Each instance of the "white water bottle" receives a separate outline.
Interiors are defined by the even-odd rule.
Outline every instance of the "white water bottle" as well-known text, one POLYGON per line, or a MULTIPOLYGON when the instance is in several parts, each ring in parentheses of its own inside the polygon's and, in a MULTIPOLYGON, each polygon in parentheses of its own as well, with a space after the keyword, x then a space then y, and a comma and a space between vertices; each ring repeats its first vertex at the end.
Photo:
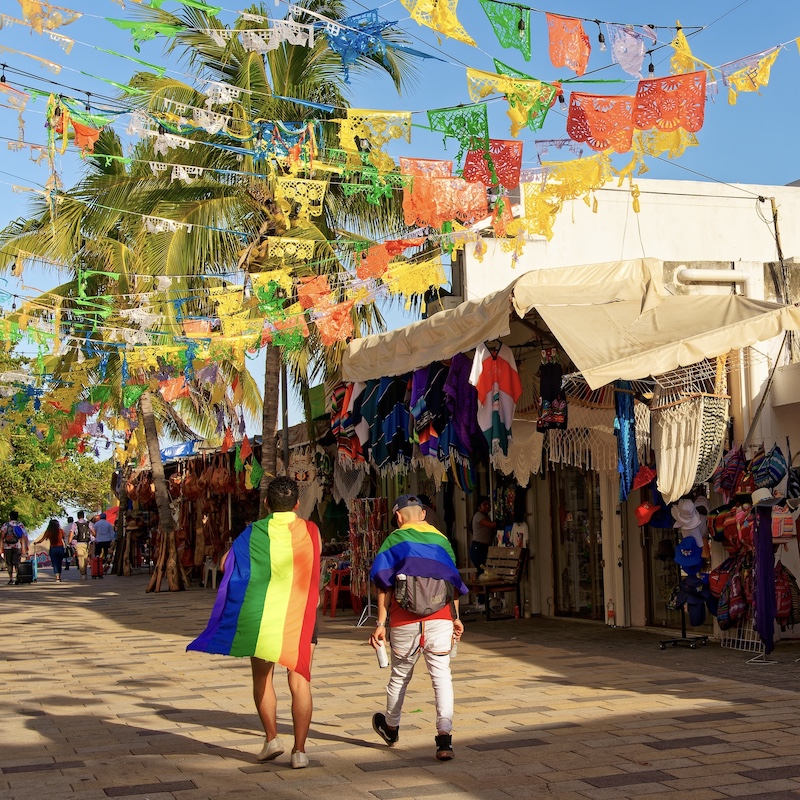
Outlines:
POLYGON ((385 646, 385 642, 380 642, 376 649, 376 653, 379 667, 381 668, 385 668, 389 666, 389 658, 385 646))

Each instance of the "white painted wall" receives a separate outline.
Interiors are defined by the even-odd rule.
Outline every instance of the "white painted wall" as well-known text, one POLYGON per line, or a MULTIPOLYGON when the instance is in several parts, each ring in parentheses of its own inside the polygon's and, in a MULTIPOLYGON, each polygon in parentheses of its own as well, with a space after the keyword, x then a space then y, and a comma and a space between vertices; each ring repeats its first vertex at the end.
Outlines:
POLYGON ((512 265, 512 254, 504 252, 488 239, 489 249, 481 264, 473 257, 473 245, 467 245, 465 289, 465 299, 474 299, 504 287, 521 274, 531 270, 643 257, 652 257, 667 261, 768 262, 778 260, 771 228, 764 220, 771 220, 770 197, 776 197, 784 256, 788 258, 800 252, 800 187, 745 185, 729 185, 690 181, 638 180, 641 210, 638 214, 633 211, 629 189, 612 186, 597 191, 598 209, 596 214, 581 200, 568 202, 557 218, 551 242, 539 237, 529 240, 515 269, 512 265), (758 196, 766 197, 766 202, 758 202, 758 196))

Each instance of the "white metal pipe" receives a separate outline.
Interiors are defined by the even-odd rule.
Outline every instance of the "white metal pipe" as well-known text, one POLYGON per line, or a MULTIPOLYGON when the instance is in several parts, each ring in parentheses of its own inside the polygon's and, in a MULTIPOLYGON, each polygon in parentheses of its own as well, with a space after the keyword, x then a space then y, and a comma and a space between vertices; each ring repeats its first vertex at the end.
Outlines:
POLYGON ((723 283, 734 283, 743 285, 743 294, 749 298, 752 293, 752 279, 750 274, 738 270, 710 269, 699 269, 680 266, 675 273, 675 280, 683 283, 690 282, 723 283))

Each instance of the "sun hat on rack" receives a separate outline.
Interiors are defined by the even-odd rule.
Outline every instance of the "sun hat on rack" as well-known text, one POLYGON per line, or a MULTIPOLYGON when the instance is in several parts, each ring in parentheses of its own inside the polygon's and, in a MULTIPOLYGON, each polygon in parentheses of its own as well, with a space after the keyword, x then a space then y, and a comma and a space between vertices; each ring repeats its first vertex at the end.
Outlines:
POLYGON ((677 546, 675 550, 674 561, 682 567, 687 573, 692 574, 692 568, 696 572, 702 562, 702 549, 693 537, 689 536, 684 538, 677 546))
POLYGON ((694 503, 690 498, 682 498, 671 508, 671 514, 675 520, 675 528, 695 529, 703 524, 703 520, 700 516, 694 503))
POLYGON ((639 527, 646 525, 652 517, 661 507, 650 502, 646 501, 640 505, 635 509, 635 513, 639 527))
POLYGON ((768 488, 760 488, 753 491, 751 497, 753 506, 772 506, 782 502, 785 498, 773 496, 772 490, 768 488))

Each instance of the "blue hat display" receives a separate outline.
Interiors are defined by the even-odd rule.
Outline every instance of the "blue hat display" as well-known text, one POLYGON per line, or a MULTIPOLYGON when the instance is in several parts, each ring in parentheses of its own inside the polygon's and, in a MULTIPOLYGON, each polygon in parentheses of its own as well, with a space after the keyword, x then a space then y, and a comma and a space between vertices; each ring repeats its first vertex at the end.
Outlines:
POLYGON ((691 567, 699 567, 702 562, 702 549, 695 539, 691 536, 687 536, 677 545, 675 550, 674 561, 682 567, 689 573, 691 567))

